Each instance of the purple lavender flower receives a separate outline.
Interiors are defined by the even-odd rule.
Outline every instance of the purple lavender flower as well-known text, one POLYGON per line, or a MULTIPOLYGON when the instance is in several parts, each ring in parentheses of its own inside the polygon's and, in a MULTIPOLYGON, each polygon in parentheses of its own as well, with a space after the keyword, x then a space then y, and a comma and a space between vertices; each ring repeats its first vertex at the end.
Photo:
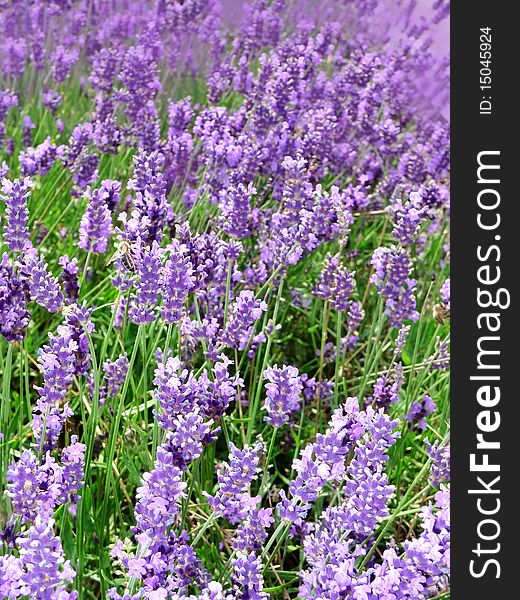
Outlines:
POLYGON ((112 116, 108 116, 101 120, 96 120, 94 123, 94 128, 92 134, 92 140, 94 144, 102 153, 117 154, 119 147, 123 141, 123 135, 121 129, 114 118, 112 116))
POLYGON ((428 440, 425 440, 428 454, 432 461, 432 465, 430 471, 429 481, 432 486, 436 487, 440 485, 441 483, 450 481, 450 446, 449 444, 441 446, 436 440, 432 445, 428 440))
POLYGON ((43 105, 50 110, 52 114, 55 114, 62 103, 62 97, 57 91, 50 89, 45 89, 42 95, 43 105))
POLYGON ((70 444, 63 449, 61 456, 62 469, 61 470, 60 493, 61 494, 60 503, 63 504, 70 502, 74 505, 79 501, 78 490, 83 486, 84 470, 84 465, 86 445, 78 442, 76 435, 71 436, 70 444))
POLYGON ((154 105, 154 100, 161 86, 158 74, 156 59, 151 49, 143 44, 129 47, 124 56, 119 74, 119 78, 124 87, 118 92, 118 96, 125 105, 125 114, 132 125, 131 130, 133 135, 137 140, 139 146, 149 151, 156 147, 159 135, 157 111, 154 105))
POLYGON ((236 557, 232 560, 233 570, 232 578, 234 586, 234 597, 243 600, 267 600, 270 595, 263 591, 263 577, 262 572, 263 568, 259 557, 256 556, 254 552, 249 553, 237 552, 236 557))
POLYGON ((129 366, 128 358, 125 352, 114 361, 108 360, 103 363, 103 371, 105 375, 105 397, 113 397, 116 395, 123 384, 126 378, 129 366))
POLYGON ((265 302, 256 299, 252 291, 248 290, 243 290, 231 305, 229 311, 229 317, 226 325, 221 335, 221 342, 232 348, 244 349, 250 339, 253 329, 253 325, 268 308, 265 302))
POLYGON ((395 404, 398 400, 398 396, 399 386, 397 381, 391 376, 387 374, 384 374, 377 379, 374 385, 373 394, 373 400, 378 408, 387 409, 391 404, 395 404))
POLYGON ((63 83, 69 74, 72 67, 77 61, 79 57, 79 53, 77 49, 68 49, 60 45, 55 50, 51 57, 52 67, 52 73, 54 78, 57 83, 63 83))
POLYGON ((121 191, 122 185, 119 181, 108 179, 101 181, 100 190, 104 197, 106 203, 110 212, 113 213, 120 202, 121 198, 121 191))
POLYGON ((20 550, 19 590, 21 595, 44 600, 51 600, 51 598, 59 598, 65 600, 76 600, 78 592, 67 592, 65 585, 72 582, 75 575, 69 561, 65 559, 60 539, 53 534, 54 520, 47 515, 38 515, 33 525, 16 540, 20 550))
POLYGON ((188 255, 188 248, 183 244, 179 243, 175 239, 167 248, 170 254, 165 264, 160 268, 160 273, 163 301, 163 306, 161 309, 161 314, 167 323, 174 323, 179 321, 182 317, 184 313, 184 308, 189 292, 195 285, 194 271, 188 255))
POLYGON ((178 502, 184 495, 186 483, 182 482, 182 470, 175 464, 173 455, 161 446, 157 451, 156 463, 153 471, 144 474, 142 485, 137 489, 136 526, 140 532, 146 532, 151 538, 154 531, 159 531, 163 534, 166 527, 173 522, 173 518, 177 515, 180 509, 178 502))
POLYGON ((128 315, 132 322, 139 324, 145 324, 154 321, 157 317, 156 311, 161 285, 160 280, 158 275, 162 268, 162 259, 163 251, 155 240, 150 246, 136 243, 134 254, 136 266, 137 278, 135 282, 136 293, 131 296, 128 315))
POLYGON ((404 349, 406 344, 411 327, 410 325, 403 325, 399 330, 395 342, 394 353, 394 357, 397 358, 402 355, 404 349))
POLYGON ((50 136, 46 138, 47 139, 36 147, 28 147, 18 155, 21 171, 24 176, 32 176, 37 174, 42 177, 47 174, 55 163, 56 159, 61 157, 63 149, 52 143, 50 136))
POLYGON ((13 38, 8 35, 2 40, 2 71, 5 77, 9 77, 10 76, 16 78, 21 77, 25 66, 27 55, 27 44, 24 37, 17 37, 13 38))
POLYGON ((208 502, 215 512, 227 519, 230 523, 235 524, 244 519, 252 508, 255 508, 259 501, 259 497, 250 497, 249 490, 252 481, 256 479, 259 471, 259 456, 263 447, 261 443, 257 443, 254 447, 246 446, 240 451, 231 441, 230 444, 229 462, 224 462, 217 475, 219 486, 219 490, 215 496, 207 496, 208 502))
POLYGON ((29 323, 30 316, 26 306, 26 286, 23 280, 17 273, 10 261, 8 255, 4 253, 1 258, 0 263, 0 332, 9 342, 13 342, 22 340, 25 334, 25 329, 29 323))
POLYGON ((235 551, 246 552, 257 552, 261 550, 268 536, 267 531, 274 521, 271 508, 263 509, 253 508, 248 515, 245 520, 241 522, 236 531, 232 546, 235 551))
POLYGON ((413 243, 415 238, 419 231, 421 225, 426 218, 427 207, 423 205, 421 196, 417 192, 412 192, 408 201, 404 203, 401 198, 396 199, 389 208, 394 218, 394 224, 393 235, 400 244, 405 245, 409 245, 413 243))
POLYGON ((59 257, 58 263, 63 268, 60 278, 62 282, 64 296, 67 304, 73 303, 77 301, 79 294, 79 285, 78 274, 79 270, 78 263, 78 258, 71 259, 66 255, 59 257))
POLYGON ((443 303, 449 311, 451 306, 450 301, 450 278, 447 278, 442 285, 440 289, 440 293, 443 303))
POLYGON ((38 359, 39 366, 43 376, 43 387, 35 386, 39 396, 33 416, 32 428, 34 433, 36 448, 43 444, 44 450, 55 448, 64 423, 67 417, 73 415, 65 400, 66 395, 71 384, 74 372, 75 354, 78 348, 77 342, 72 339, 71 331, 66 327, 60 327, 57 335, 49 334, 49 344, 40 349, 38 359))
POLYGON ((17 461, 9 466, 6 479, 8 483, 7 496, 9 497, 14 515, 21 518, 23 523, 34 521, 38 515, 51 514, 56 506, 70 502, 73 506, 78 500, 77 491, 82 487, 84 474, 83 469, 85 449, 85 445, 78 442, 76 436, 72 436, 71 444, 62 450, 61 465, 47 452, 41 462, 32 451, 25 450, 17 461))
POLYGON ((251 228, 250 224, 251 214, 251 199, 256 193, 256 189, 251 183, 247 187, 240 183, 237 187, 233 186, 220 192, 219 197, 219 205, 221 212, 220 223, 223 229, 227 234, 235 236, 239 238, 248 238, 251 234, 251 228))
POLYGON ((0 198, 6 203, 6 221, 4 225, 4 237, 11 251, 16 252, 23 250, 26 242, 29 238, 29 231, 27 225, 29 215, 27 205, 27 201, 33 184, 29 178, 25 178, 22 180, 15 180, 12 182, 6 179, 2 180, 2 193, 0 193, 0 198))
POLYGON ((449 368, 450 364, 450 360, 449 339, 442 340, 440 337, 437 337, 433 354, 427 358, 426 362, 430 365, 432 369, 439 370, 445 370, 449 368))
POLYGON ((90 152, 86 149, 83 149, 74 163, 71 168, 72 174, 72 181, 77 187, 73 188, 72 192, 74 196, 79 196, 82 190, 84 190, 90 185, 95 184, 98 178, 99 155, 90 152))
POLYGON ((88 122, 83 124, 78 124, 73 130, 70 137, 68 145, 64 153, 64 165, 68 168, 72 168, 78 160, 83 152, 87 149, 92 139, 93 131, 93 127, 92 123, 88 122))
POLYGON ((26 147, 32 145, 32 131, 35 127, 35 125, 32 121, 31 116, 27 115, 23 117, 22 125, 23 129, 22 133, 23 145, 26 147))
POLYGON ((94 55, 92 63, 92 70, 88 80, 96 91, 108 92, 112 89, 115 76, 117 72, 120 60, 120 53, 117 48, 102 48, 94 55))
POLYGON ((7 492, 14 514, 20 517, 25 521, 33 521, 40 512, 49 514, 57 501, 56 486, 56 474, 58 470, 58 465, 50 456, 46 456, 42 465, 36 455, 31 450, 25 450, 17 461, 9 466, 6 477, 8 483, 7 492))
POLYGON ((386 313, 390 318, 391 326, 402 326, 403 322, 409 319, 416 321, 419 315, 416 309, 416 301, 414 295, 416 280, 411 278, 412 268, 412 263, 405 250, 396 246, 389 248, 382 247, 375 250, 371 261, 375 270, 372 280, 375 284, 377 290, 385 298, 386 313))
POLYGON ((141 151, 134 158, 135 165, 133 178, 129 183, 129 188, 135 191, 134 205, 137 212, 137 219, 146 218, 147 222, 146 233, 142 232, 143 241, 150 243, 155 240, 160 241, 163 229, 166 225, 171 208, 168 204, 166 198, 166 188, 167 184, 162 170, 164 162, 164 155, 157 151, 149 153, 141 151))
POLYGON ((420 401, 413 402, 407 415, 405 415, 405 419, 410 423, 410 427, 414 427, 420 430, 425 430, 427 426, 425 421, 426 417, 432 413, 435 409, 435 404, 429 395, 425 395, 420 401))
POLYGON ((31 298, 50 312, 56 312, 61 308, 64 298, 57 279, 48 271, 47 266, 39 257, 35 248, 31 247, 26 247, 25 252, 22 258, 22 271, 26 278, 29 291, 31 298))
POLYGON ((266 384, 266 399, 263 408, 267 411, 268 415, 263 418, 274 427, 279 427, 286 423, 289 419, 290 414, 300 409, 300 397, 302 390, 302 384, 299 375, 298 369, 292 366, 284 366, 279 368, 275 365, 274 367, 265 369, 262 377, 270 382, 266 384))
POLYGON ((330 300, 332 307, 339 311, 348 311, 351 306, 350 297, 355 287, 355 273, 350 273, 341 262, 340 254, 333 256, 329 255, 325 258, 323 269, 317 286, 314 292, 316 296, 330 300))
POLYGON ((318 397, 324 400, 329 399, 333 394, 334 382, 324 379, 320 382, 314 377, 310 377, 305 373, 300 376, 300 380, 303 386, 302 390, 303 396, 307 405, 313 403, 318 397))
POLYGON ((309 502, 315 501, 326 482, 341 481, 345 473, 345 457, 364 430, 357 420, 364 418, 359 409, 359 404, 357 398, 349 398, 343 407, 338 408, 333 414, 327 431, 323 434, 318 434, 315 442, 307 445, 301 453, 300 458, 293 461, 293 468, 297 474, 291 483, 290 490, 293 500, 293 504, 299 504, 304 508, 309 508, 309 502))
POLYGON ((79 239, 79 246, 85 250, 101 254, 105 253, 107 249, 111 232, 111 213, 106 202, 105 196, 101 189, 94 189, 88 196, 88 204, 80 222, 79 239))
POLYGON ((95 327, 91 319, 94 308, 88 308, 84 302, 82 305, 74 304, 68 306, 64 312, 66 316, 61 330, 65 336, 69 335, 73 341, 78 345, 74 357, 74 375, 79 376, 85 375, 89 371, 91 362, 90 347, 88 341, 88 337, 94 333, 95 327))

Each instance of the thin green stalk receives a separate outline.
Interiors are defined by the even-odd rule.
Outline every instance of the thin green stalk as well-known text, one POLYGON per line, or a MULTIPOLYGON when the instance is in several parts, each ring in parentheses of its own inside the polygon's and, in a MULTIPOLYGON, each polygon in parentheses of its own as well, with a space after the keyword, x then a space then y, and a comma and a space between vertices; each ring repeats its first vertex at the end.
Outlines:
MULTIPOLYGON (((253 432, 256 422, 256 416, 259 409, 262 386, 262 376, 268 364, 270 350, 273 339, 273 333, 268 338, 265 349, 263 359, 260 375, 257 381, 256 393, 254 399, 249 406, 249 419, 246 436, 248 443, 251 443, 253 432)), ((273 312, 273 325, 276 325, 277 321, 278 312, 281 300, 284 280, 282 279, 279 286, 277 295, 273 312)))

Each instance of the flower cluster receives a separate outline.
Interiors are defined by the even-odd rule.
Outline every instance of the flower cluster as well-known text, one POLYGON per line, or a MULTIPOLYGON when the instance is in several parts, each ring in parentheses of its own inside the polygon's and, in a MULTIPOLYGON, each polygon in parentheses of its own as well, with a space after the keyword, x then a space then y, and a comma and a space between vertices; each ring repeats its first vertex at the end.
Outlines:
POLYGON ((165 0, 0 2, 0 367, 3 383, 0 416, 0 491, 5 491, 5 518, 0 535, 0 597, 71 600, 102 596, 116 600, 264 600, 276 596, 324 599, 394 600, 440 596, 449 592, 449 453, 447 421, 450 305, 449 188, 448 58, 433 38, 448 12, 444 0, 435 1, 431 15, 419 14, 412 2, 389 11, 385 0, 165 0), (425 463, 431 488, 418 488, 399 516, 399 501, 425 463))

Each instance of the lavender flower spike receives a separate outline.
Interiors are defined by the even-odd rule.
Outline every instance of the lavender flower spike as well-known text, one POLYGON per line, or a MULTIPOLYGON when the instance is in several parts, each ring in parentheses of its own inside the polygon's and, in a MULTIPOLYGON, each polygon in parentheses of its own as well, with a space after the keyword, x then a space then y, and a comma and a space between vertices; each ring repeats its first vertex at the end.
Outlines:
POLYGON ((29 231, 27 225, 28 217, 27 200, 29 196, 32 185, 31 180, 27 177, 21 180, 16 180, 12 182, 7 179, 3 179, 2 184, 2 193, 0 193, 0 198, 6 203, 6 221, 4 225, 4 237, 11 251, 16 252, 23 250, 26 242, 29 238, 29 231))
POLYGON ((89 201, 80 223, 80 233, 79 246, 85 250, 103 254, 107 249, 111 231, 111 213, 106 201, 106 194, 99 189, 95 189, 90 195, 89 201))
POLYGON ((47 269, 47 265, 40 259, 36 250, 34 247, 26 245, 25 252, 23 256, 22 271, 27 278, 29 290, 31 298, 50 312, 55 313, 60 309, 63 303, 63 295, 57 279, 47 269))
POLYGON ((268 414, 264 419, 275 427, 279 427, 287 422, 289 418, 289 414, 296 411, 300 408, 300 397, 303 386, 299 376, 298 368, 291 366, 286 366, 279 368, 275 365, 274 367, 265 369, 263 376, 270 382, 265 385, 267 392, 264 407, 268 414))

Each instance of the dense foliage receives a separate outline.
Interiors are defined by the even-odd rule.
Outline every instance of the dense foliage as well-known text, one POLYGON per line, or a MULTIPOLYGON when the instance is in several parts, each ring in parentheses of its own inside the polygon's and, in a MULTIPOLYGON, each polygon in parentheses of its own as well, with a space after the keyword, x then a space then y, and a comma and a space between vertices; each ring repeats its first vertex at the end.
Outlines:
POLYGON ((0 598, 37 599, 257 600, 267 598, 384 600, 449 597, 449 126, 444 117, 448 91, 448 56, 431 41, 449 9, 442 0, 424 17, 417 16, 413 4, 367 0, 159 0, 20 0, 0 3, 0 393, 0 598))

